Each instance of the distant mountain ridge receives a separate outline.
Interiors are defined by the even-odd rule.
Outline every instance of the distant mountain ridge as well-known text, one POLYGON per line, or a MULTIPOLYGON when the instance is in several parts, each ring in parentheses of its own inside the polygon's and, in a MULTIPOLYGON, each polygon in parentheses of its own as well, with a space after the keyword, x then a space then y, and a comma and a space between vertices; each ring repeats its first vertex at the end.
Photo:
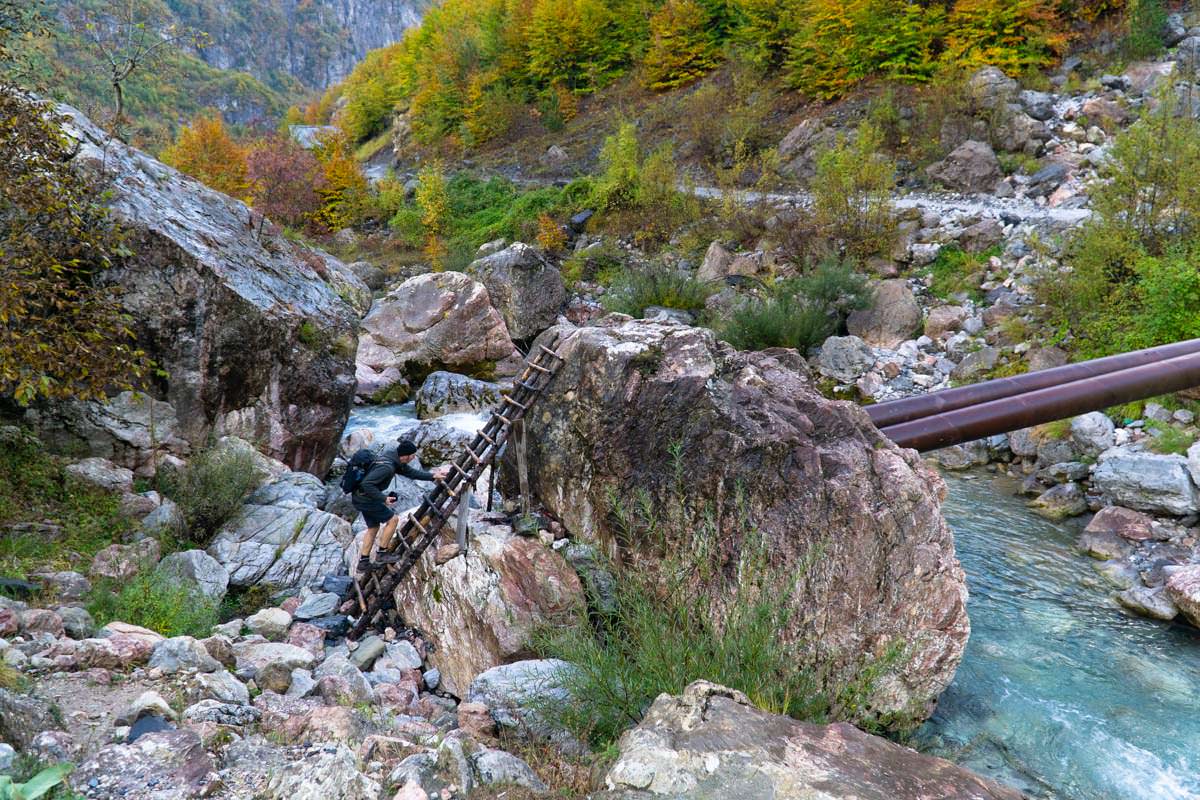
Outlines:
POLYGON ((308 89, 323 89, 345 77, 370 51, 399 41, 406 30, 419 24, 431 0, 165 0, 175 21, 207 32, 211 42, 195 54, 207 64, 218 69, 244 71, 275 89, 285 90, 291 78, 308 89))

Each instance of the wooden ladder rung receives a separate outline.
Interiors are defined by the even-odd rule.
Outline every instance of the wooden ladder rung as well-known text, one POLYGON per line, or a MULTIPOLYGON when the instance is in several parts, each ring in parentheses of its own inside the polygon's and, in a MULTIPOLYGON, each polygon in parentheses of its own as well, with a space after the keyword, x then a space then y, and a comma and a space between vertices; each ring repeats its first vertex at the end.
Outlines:
POLYGON ((542 344, 540 347, 541 352, 547 354, 556 359, 561 361, 566 360, 553 350, 549 348, 542 344))
POLYGON ((528 410, 529 404, 524 404, 517 401, 513 399, 511 395, 505 395, 503 398, 504 402, 510 403, 523 411, 528 410))
POLYGON ((492 410, 491 413, 493 417, 499 419, 506 425, 512 425, 513 421, 501 415, 498 411, 492 410))
POLYGON ((527 364, 527 367, 543 374, 549 374, 553 371, 551 369, 544 367, 532 361, 527 364))

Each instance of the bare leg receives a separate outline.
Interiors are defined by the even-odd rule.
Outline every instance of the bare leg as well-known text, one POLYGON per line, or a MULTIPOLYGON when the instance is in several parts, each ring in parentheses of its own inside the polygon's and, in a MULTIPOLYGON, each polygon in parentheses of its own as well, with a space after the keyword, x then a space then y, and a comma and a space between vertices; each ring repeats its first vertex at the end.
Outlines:
POLYGON ((382 526, 382 533, 379 548, 381 552, 389 550, 391 542, 399 522, 399 514, 395 515, 382 526))
POLYGON ((378 525, 367 528, 364 536, 360 553, 361 557, 365 558, 369 558, 379 527, 378 525))

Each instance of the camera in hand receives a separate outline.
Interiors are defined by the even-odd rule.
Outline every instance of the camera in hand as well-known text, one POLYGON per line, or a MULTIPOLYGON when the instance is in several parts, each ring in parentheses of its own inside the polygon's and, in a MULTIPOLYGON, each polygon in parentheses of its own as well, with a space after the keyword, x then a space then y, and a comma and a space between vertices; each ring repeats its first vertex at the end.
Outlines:
POLYGON ((387 498, 392 501, 398 501, 399 497, 398 493, 394 491, 389 491, 387 494, 387 498))

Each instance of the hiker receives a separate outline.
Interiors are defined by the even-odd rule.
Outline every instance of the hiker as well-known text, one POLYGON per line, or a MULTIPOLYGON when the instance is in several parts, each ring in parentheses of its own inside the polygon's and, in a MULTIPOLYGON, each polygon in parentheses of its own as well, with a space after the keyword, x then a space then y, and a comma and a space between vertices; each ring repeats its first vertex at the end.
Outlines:
POLYGON ((356 571, 363 572, 371 567, 370 553, 378 532, 383 529, 376 562, 380 564, 393 563, 399 559, 399 554, 387 552, 399 521, 393 507, 398 499, 395 493, 385 493, 395 475, 399 474, 411 479, 423 481, 444 480, 450 470, 446 466, 428 472, 409 465, 415 457, 418 448, 411 440, 400 438, 394 453, 383 453, 371 465, 352 494, 352 504, 362 515, 368 527, 362 545, 356 571))

